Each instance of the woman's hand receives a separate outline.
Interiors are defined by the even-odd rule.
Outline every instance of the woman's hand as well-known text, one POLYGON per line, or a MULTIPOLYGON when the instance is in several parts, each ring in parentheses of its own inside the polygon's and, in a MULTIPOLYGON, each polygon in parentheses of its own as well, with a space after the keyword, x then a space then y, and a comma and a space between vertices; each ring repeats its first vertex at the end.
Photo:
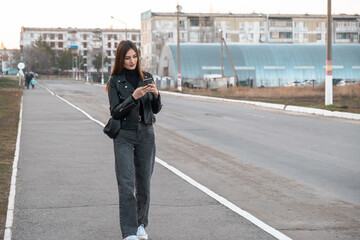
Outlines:
POLYGON ((147 88, 147 92, 152 92, 155 96, 156 100, 158 98, 159 94, 159 92, 154 82, 152 82, 146 86, 149 88, 147 88))
POLYGON ((132 95, 135 100, 136 100, 142 97, 148 92, 147 87, 148 89, 148 85, 146 86, 144 86, 136 88, 132 95))
POLYGON ((154 82, 152 82, 148 84, 148 85, 136 88, 136 89, 132 95, 134 98, 136 100, 142 97, 148 92, 152 92, 155 96, 156 100, 158 98, 159 94, 159 92, 154 82))

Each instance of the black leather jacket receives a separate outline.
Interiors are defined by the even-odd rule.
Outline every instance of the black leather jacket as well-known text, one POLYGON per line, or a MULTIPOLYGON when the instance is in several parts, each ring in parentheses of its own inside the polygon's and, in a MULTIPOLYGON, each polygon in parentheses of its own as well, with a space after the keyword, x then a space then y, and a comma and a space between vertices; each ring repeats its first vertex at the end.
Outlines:
MULTIPOLYGON (((143 105, 144 117, 143 122, 146 124, 151 124, 155 123, 156 119, 154 114, 158 113, 162 107, 160 93, 157 100, 153 93, 147 93, 139 99, 135 100, 132 96, 132 94, 135 90, 131 84, 127 81, 124 74, 117 75, 111 76, 108 91, 108 95, 110 106, 110 110, 111 116, 115 119, 121 119, 121 129, 137 129, 139 122, 139 114, 140 102, 141 100, 143 105)), ((138 82, 138 87, 141 86, 141 81, 138 82)), ((146 73, 148 75, 152 77, 150 74, 146 73)))

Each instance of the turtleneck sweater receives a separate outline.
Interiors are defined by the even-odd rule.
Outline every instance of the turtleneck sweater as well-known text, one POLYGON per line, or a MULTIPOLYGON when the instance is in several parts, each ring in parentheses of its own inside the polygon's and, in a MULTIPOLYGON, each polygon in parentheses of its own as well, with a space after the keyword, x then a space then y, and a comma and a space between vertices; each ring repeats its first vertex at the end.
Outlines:
MULTIPOLYGON (((137 88, 138 82, 140 79, 139 73, 138 73, 137 69, 131 70, 124 68, 124 71, 123 69, 126 79, 126 81, 130 83, 134 88, 135 89, 137 88)), ((141 119, 143 119, 143 114, 144 116, 142 103, 140 100, 139 103, 140 101, 139 116, 141 116, 141 119)))
POLYGON ((124 70, 123 70, 127 81, 134 87, 135 90, 137 87, 137 86, 139 79, 139 74, 137 70, 138 69, 131 70, 124 68, 124 70))

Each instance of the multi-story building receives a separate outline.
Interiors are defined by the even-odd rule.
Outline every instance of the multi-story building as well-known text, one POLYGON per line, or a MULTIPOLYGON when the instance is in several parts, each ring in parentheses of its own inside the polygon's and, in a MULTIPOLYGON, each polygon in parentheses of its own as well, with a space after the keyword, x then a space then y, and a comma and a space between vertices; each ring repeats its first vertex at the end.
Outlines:
MULTIPOLYGON (((265 43, 310 44, 326 44, 326 33, 327 15, 312 15, 306 14, 300 15, 278 14, 260 14, 256 13, 248 14, 190 13, 180 13, 179 22, 180 42, 185 43, 216 43, 220 42, 220 31, 222 31, 224 39, 228 43, 259 44, 265 43)), ((147 11, 141 14, 141 37, 142 55, 144 68, 152 72, 156 73, 158 68, 161 49, 166 43, 177 43, 177 16, 176 12, 168 13, 163 13, 147 11)), ((333 15, 333 33, 332 37, 333 43, 360 43, 360 15, 333 15)))
POLYGON ((93 57, 103 51, 103 56, 107 56, 111 60, 111 64, 105 65, 102 71, 110 72, 114 61, 117 44, 122 40, 128 39, 133 41, 140 50, 141 45, 140 34, 140 30, 136 29, 101 29, 97 28, 92 29, 72 28, 32 28, 22 27, 21 31, 20 48, 22 52, 25 47, 34 46, 36 40, 37 40, 41 37, 43 41, 47 42, 54 51, 62 51, 66 49, 71 49, 75 53, 83 55, 83 63, 89 72, 97 71, 92 64, 93 57))
POLYGON ((11 49, 1 48, 0 51, 0 74, 16 74, 17 72, 17 64, 19 63, 20 57, 20 53, 19 49, 11 49))

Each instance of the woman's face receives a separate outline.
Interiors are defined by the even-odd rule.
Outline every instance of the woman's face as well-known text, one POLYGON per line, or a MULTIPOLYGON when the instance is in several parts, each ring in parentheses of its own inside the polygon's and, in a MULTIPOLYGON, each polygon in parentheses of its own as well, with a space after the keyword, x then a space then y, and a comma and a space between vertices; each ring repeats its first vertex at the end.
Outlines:
POLYGON ((136 53, 133 49, 132 49, 128 50, 128 51, 125 56, 124 64, 124 68, 128 69, 129 70, 133 70, 135 69, 137 65, 138 57, 136 53))

